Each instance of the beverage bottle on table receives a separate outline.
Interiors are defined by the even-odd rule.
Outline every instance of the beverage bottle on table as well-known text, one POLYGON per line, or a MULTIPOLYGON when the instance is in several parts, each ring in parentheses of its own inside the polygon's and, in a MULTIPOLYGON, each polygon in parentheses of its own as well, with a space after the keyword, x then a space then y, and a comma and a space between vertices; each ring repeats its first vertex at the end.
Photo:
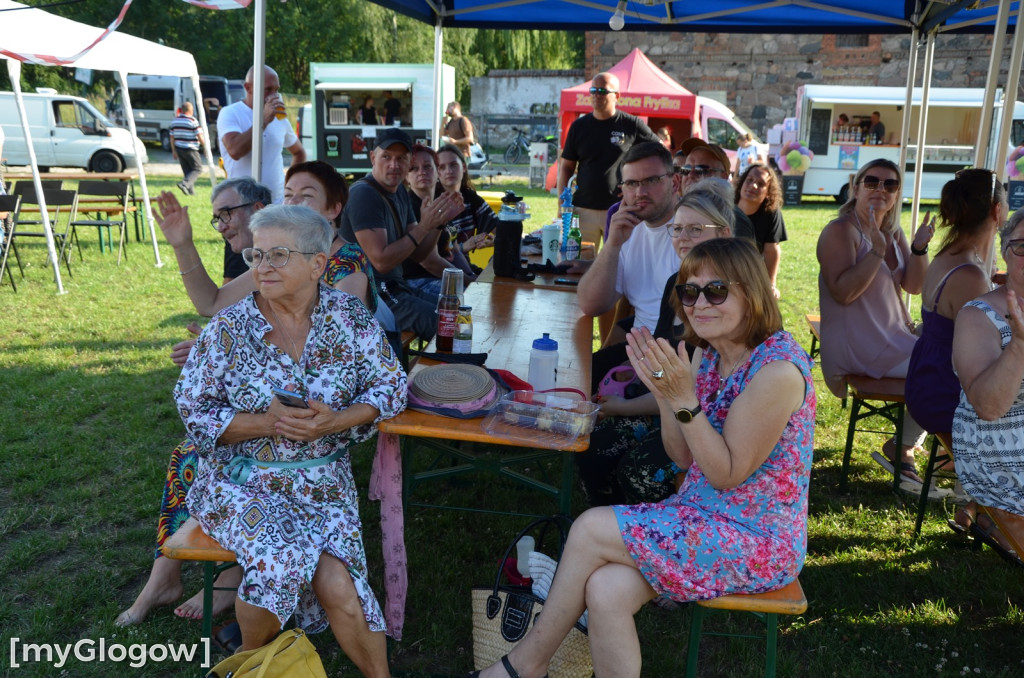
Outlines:
POLYGON ((567 243, 569 233, 573 216, 572 192, 570 186, 567 185, 560 196, 561 208, 560 212, 562 225, 561 242, 560 249, 564 249, 567 243))
POLYGON ((579 259, 582 246, 582 235, 579 226, 579 219, 578 215, 573 215, 570 229, 566 245, 566 252, 565 256, 566 260, 574 260, 579 259))
POLYGON ((444 286, 439 297, 437 310, 438 320, 436 339, 436 349, 441 352, 452 352, 460 303, 459 300, 456 276, 450 275, 444 279, 444 286))
POLYGON ((535 391, 543 391, 555 388, 557 375, 558 355, 558 343, 550 338, 549 333, 543 333, 543 337, 533 341, 529 365, 529 375, 528 380, 535 391))
POLYGON ((459 306, 452 351, 454 353, 472 353, 472 348, 473 324, 470 306, 459 306))

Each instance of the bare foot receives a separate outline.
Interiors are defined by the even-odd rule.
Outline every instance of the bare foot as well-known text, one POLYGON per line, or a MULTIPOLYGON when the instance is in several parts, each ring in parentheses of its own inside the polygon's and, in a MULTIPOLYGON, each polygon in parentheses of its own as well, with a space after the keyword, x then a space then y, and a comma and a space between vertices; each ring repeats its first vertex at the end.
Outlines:
POLYGON ((120 614, 115 620, 115 625, 121 627, 135 625, 141 623, 153 608, 173 603, 181 597, 183 589, 180 579, 181 562, 162 557, 155 560, 148 581, 131 606, 120 614))
MULTIPOLYGON (((187 619, 201 620, 203 615, 203 591, 201 590, 173 611, 176 616, 187 619)), ((215 590, 213 592, 213 606, 212 616, 214 617, 232 608, 237 594, 235 590, 215 590)), ((215 586, 232 587, 236 588, 241 580, 241 567, 235 567, 221 573, 215 580, 215 586)))

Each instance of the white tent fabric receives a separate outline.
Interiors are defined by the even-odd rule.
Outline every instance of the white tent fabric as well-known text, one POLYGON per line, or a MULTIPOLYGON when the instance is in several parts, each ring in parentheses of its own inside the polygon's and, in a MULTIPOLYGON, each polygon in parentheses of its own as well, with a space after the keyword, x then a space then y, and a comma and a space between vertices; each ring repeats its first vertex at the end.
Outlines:
MULTIPOLYGON (((195 91, 200 91, 197 68, 192 54, 132 36, 115 32, 110 33, 85 52, 80 54, 108 30, 56 16, 9 0, 0 0, 0 14, 3 30, 0 34, 0 58, 9 59, 8 69, 16 94, 20 98, 19 69, 14 69, 16 59, 38 64, 65 65, 117 72, 125 95, 126 117, 133 137, 136 133, 127 84, 127 73, 191 77, 195 91)), ((144 171, 140 165, 139 170, 145 213, 152 240, 156 266, 162 266, 157 246, 147 183, 144 171)), ((204 134, 204 150, 212 181, 215 177, 212 154, 204 134)), ((207 123, 202 105, 196 105, 201 125, 206 130, 207 123)), ((59 273, 54 262, 58 288, 62 292, 59 273)), ((38 182, 38 169, 33 161, 33 174, 38 182)), ((55 253, 51 250, 51 258, 56 262, 55 253)))

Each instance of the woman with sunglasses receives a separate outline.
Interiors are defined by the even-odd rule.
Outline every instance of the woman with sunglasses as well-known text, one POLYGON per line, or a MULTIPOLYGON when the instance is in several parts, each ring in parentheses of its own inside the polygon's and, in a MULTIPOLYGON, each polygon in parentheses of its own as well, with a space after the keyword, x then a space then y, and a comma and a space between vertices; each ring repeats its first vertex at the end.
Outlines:
MULTIPOLYGON (((659 501, 675 492, 675 478, 679 471, 667 454, 662 440, 658 404, 654 396, 639 384, 639 380, 631 369, 621 369, 612 377, 628 380, 633 386, 623 386, 623 381, 610 381, 599 389, 596 401, 601 405, 601 420, 592 433, 589 450, 575 456, 583 490, 591 506, 659 501)), ((696 244, 712 239, 732 237, 732 207, 728 184, 719 178, 701 181, 678 201, 673 221, 665 225, 672 237, 672 244, 681 261, 696 244)), ((659 317, 654 332, 654 337, 665 338, 674 349, 683 338, 684 324, 676 297, 677 273, 673 273, 665 282, 659 317)))
POLYGON ((1000 242, 1007 269, 1006 284, 968 303, 958 314, 953 339, 953 366, 963 387, 952 424, 956 474, 966 492, 998 519, 1005 532, 999 532, 985 514, 978 514, 978 526, 972 532, 999 552, 1004 558, 1020 564, 1024 546, 1024 446, 1020 434, 1024 429, 1024 275, 1024 210, 1017 210, 1000 231, 1000 242))
POLYGON ((781 255, 780 242, 787 240, 784 219, 781 211, 782 199, 782 191, 778 175, 764 164, 750 164, 740 175, 736 183, 734 200, 738 208, 747 215, 752 223, 756 246, 762 254, 775 294, 778 299, 777 277, 781 255))
MULTIPOLYGON (((846 397, 845 375, 865 375, 872 378, 892 377, 905 378, 913 348, 917 338, 909 314, 900 297, 901 291, 920 294, 928 263, 927 248, 934 230, 924 225, 918 230, 913 243, 909 244, 899 223, 901 204, 901 175, 897 166, 889 160, 878 159, 868 163, 857 172, 849 200, 839 209, 839 217, 824 227, 817 244, 817 257, 820 265, 819 298, 821 321, 821 365, 826 384, 837 397, 846 397)), ((891 441, 871 456, 892 474, 894 464, 898 464, 909 491, 920 492, 922 482, 914 463, 914 451, 925 433, 920 425, 909 416, 904 419, 902 441, 891 441), (902 442, 900 453, 895 446, 902 442)))
POLYGON ((645 603, 658 595, 680 603, 731 594, 767 592, 788 585, 799 575, 806 553, 807 508, 816 406, 811 365, 804 351, 782 327, 781 315, 760 256, 750 243, 736 238, 716 238, 696 245, 683 261, 677 277, 678 301, 676 312, 686 317, 685 341, 697 347, 691 359, 682 345, 675 350, 666 339, 656 339, 645 329, 632 331, 628 339, 630 362, 658 402, 664 444, 673 461, 689 471, 678 492, 659 503, 592 508, 581 515, 572 526, 544 610, 526 636, 500 663, 483 671, 481 677, 543 676, 551 657, 585 608, 588 612, 588 634, 596 676, 640 676, 641 654, 633 616, 645 603))
POLYGON ((235 554, 244 574, 235 608, 242 635, 242 651, 256 649, 273 640, 293 614, 299 627, 312 634, 331 627, 339 645, 365 676, 388 674, 384 616, 370 587, 349 448, 374 434, 377 421, 399 414, 405 407, 406 376, 378 325, 363 303, 322 283, 335 232, 326 219, 306 206, 280 206, 263 209, 250 222, 254 245, 242 251, 258 290, 217 314, 201 333, 173 390, 179 413, 199 455, 198 471, 187 498, 188 510, 208 535, 235 554), (289 404, 286 391, 300 402, 289 404))
MULTIPOLYGON (((945 184, 942 190, 940 208, 941 226, 947 229, 940 248, 927 269, 922 290, 922 332, 913 349, 906 380, 905 395, 907 411, 927 432, 948 434, 952 431, 953 415, 959 401, 961 384, 952 367, 954 325, 960 311, 967 302, 991 290, 991 267, 984 261, 992 250, 994 238, 1007 213, 1004 191, 995 174, 988 169, 969 169, 958 172, 955 178, 945 184)), ((957 511, 956 519, 950 522, 951 529, 962 532, 969 529, 974 518, 973 506, 957 511)), ((933 228, 926 215, 924 228, 933 228)))

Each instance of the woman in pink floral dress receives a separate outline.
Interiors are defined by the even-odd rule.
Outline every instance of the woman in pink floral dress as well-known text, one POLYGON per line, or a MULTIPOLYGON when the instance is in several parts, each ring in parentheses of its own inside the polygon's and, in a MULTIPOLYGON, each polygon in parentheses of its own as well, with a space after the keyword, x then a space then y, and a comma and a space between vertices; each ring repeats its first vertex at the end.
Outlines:
POLYGON ((750 244, 738 239, 715 239, 697 245, 682 262, 674 301, 687 319, 686 342, 698 346, 691 363, 685 350, 673 351, 665 340, 654 340, 645 329, 628 336, 630 362, 658 400, 662 421, 678 423, 661 427, 666 449, 678 467, 689 471, 677 494, 659 503, 593 508, 581 515, 572 528, 544 610, 527 636, 503 660, 480 673, 485 677, 531 678, 544 675, 551 657, 584 609, 589 610, 589 637, 596 675, 627 677, 640 675, 641 655, 633 615, 646 602, 659 595, 679 602, 713 598, 737 592, 762 592, 781 588, 796 579, 806 555, 807 499, 812 456, 816 399, 808 356, 783 328, 778 307, 762 259, 750 244))

